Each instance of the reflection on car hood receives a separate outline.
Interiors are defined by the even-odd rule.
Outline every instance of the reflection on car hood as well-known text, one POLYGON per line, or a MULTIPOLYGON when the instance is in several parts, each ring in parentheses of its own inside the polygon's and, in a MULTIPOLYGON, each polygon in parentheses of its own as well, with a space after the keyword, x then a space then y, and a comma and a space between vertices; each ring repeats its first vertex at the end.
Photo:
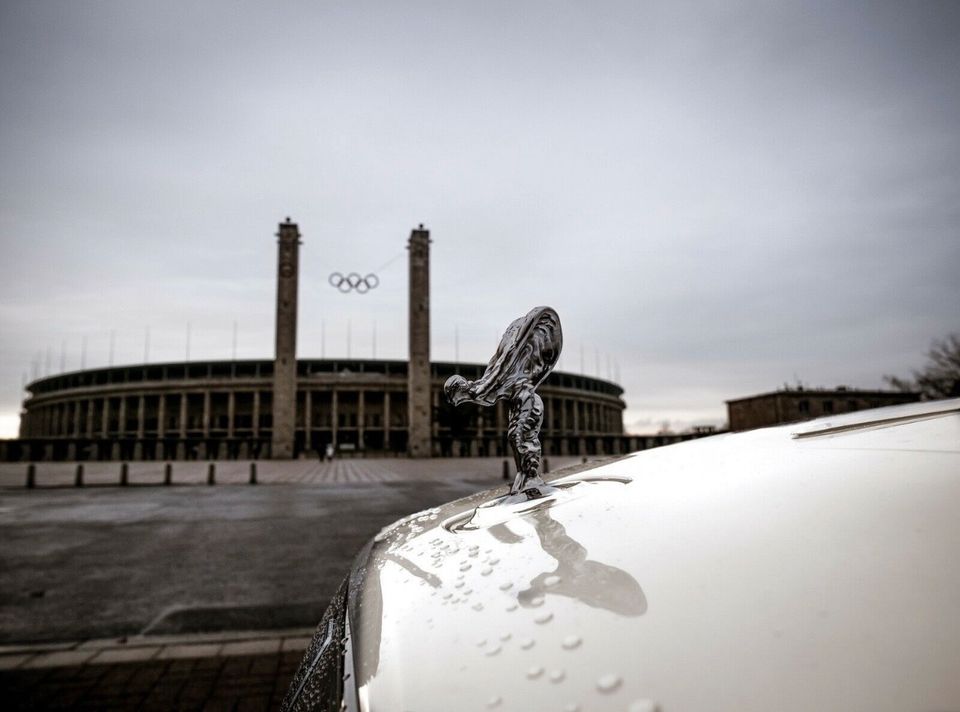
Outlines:
POLYGON ((480 506, 504 493, 497 489, 414 515, 383 531, 359 559, 351 580, 350 622, 360 706, 367 710, 748 710, 960 710, 960 572, 955 564, 960 546, 960 400, 841 417, 829 428, 821 421, 709 438, 647 451, 554 481, 563 487, 553 499, 508 511, 480 506))

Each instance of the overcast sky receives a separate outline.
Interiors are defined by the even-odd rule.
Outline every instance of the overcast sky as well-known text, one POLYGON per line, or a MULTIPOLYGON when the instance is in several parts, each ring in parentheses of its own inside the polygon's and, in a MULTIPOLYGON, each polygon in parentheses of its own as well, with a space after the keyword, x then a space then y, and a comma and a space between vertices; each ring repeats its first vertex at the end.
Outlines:
POLYGON ((458 330, 460 360, 487 361, 507 323, 536 305, 552 305, 561 315, 566 340, 561 369, 618 377, 626 391, 625 425, 633 432, 725 421, 724 401, 790 383, 879 387, 884 373, 904 373, 921 364, 930 341, 960 328, 960 3, 433 2, 6 2, 0 16, 0 435, 15 435, 24 374, 79 368, 84 335, 87 367, 107 365, 112 330, 115 364, 143 362, 148 326, 150 361, 183 360, 187 324, 191 323, 191 358, 231 358, 234 321, 240 357, 272 358, 276 225, 289 214, 302 228, 299 356, 346 356, 349 323, 352 356, 377 357, 406 358, 406 238, 420 221, 432 231, 432 358, 453 361, 458 330), (326 283, 330 271, 378 271, 382 286, 366 296, 339 294, 326 283))

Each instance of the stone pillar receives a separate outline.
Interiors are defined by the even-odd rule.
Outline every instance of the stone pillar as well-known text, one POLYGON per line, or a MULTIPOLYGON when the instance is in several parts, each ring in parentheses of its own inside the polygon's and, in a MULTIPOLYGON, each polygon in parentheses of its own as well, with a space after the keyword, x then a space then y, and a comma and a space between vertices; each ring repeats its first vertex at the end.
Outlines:
POLYGON ((360 389, 357 394, 358 402, 357 425, 357 444, 359 450, 363 450, 365 446, 365 394, 364 390, 360 389))
POLYGON ((137 440, 134 446, 134 459, 139 460, 143 459, 143 440, 145 436, 145 397, 142 393, 138 398, 137 407, 137 440))
POLYGON ((331 441, 334 447, 336 447, 338 443, 338 391, 333 388, 331 395, 331 441))
POLYGON ((311 435, 312 429, 312 391, 305 388, 304 395, 304 429, 305 433, 304 440, 304 452, 309 453, 312 447, 312 439, 311 435))
POLYGON ((74 439, 79 439, 81 434, 82 405, 82 401, 76 400, 74 406, 74 411, 72 435, 74 439))
POLYGON ((178 422, 178 434, 179 440, 176 450, 176 455, 177 459, 186 459, 187 454, 186 447, 187 419, 187 393, 183 391, 180 395, 178 422))
POLYGON ((125 395, 120 397, 120 401, 118 413, 118 422, 117 433, 121 436, 126 432, 127 402, 127 398, 125 395))
POLYGON ((205 390, 203 394, 202 430, 202 434, 205 439, 209 437, 210 433, 211 409, 211 393, 209 390, 205 390))
POLYGON ((108 430, 109 426, 109 419, 110 401, 109 397, 104 397, 103 402, 101 424, 101 434, 103 438, 108 438, 109 434, 108 430))
POLYGON ((260 432, 260 406, 261 400, 260 391, 256 390, 253 394, 253 402, 252 423, 253 437, 258 439, 260 432))
POLYGON ((413 230, 408 243, 409 257, 409 316, 408 321, 409 343, 408 381, 408 454, 413 457, 429 457, 431 453, 431 379, 430 356, 429 233, 421 224, 418 229, 413 230))
POLYGON ((234 424, 235 416, 235 392, 231 390, 228 394, 228 401, 227 405, 228 413, 227 438, 233 438, 235 433, 235 422, 234 424))
POLYGON ((138 399, 137 416, 137 438, 142 440, 145 436, 145 396, 141 394, 138 399))
POLYGON ((179 423, 179 436, 182 440, 186 438, 187 434, 187 421, 188 399, 188 394, 185 392, 180 394, 179 423))
POLYGON ((157 435, 158 439, 162 439, 165 435, 166 402, 166 394, 160 394, 158 402, 157 421, 157 435))
POLYGON ((88 439, 92 439, 94 434, 94 424, 95 400, 91 398, 87 402, 86 429, 86 436, 88 439))
POLYGON ((384 450, 391 450, 390 443, 390 431, 391 429, 390 416, 391 418, 390 409, 391 400, 389 391, 384 391, 384 412, 383 416, 384 420, 384 450))
POLYGON ((154 458, 158 460, 167 458, 167 454, 164 442, 166 425, 165 421, 166 417, 166 394, 160 394, 158 398, 157 421, 157 440, 154 449, 154 458))
POLYGON ((296 407, 296 377, 297 373, 296 354, 298 263, 300 236, 297 225, 288 219, 280 224, 278 234, 278 274, 275 334, 276 338, 273 392, 273 412, 271 454, 272 459, 293 457, 296 407))

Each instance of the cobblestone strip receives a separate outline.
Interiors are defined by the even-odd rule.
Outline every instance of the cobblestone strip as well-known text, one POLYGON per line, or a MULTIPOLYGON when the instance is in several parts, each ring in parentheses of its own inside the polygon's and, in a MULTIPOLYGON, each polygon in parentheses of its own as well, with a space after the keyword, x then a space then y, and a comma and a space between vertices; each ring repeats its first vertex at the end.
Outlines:
POLYGON ((273 653, 251 655, 154 658, 146 661, 97 663, 50 668, 28 668, 0 671, 0 687, 5 711, 59 709, 132 711, 137 710, 196 710, 265 711, 278 709, 303 653, 301 649, 285 651, 279 649, 273 653))
POLYGON ((130 638, 125 641, 110 639, 78 641, 70 643, 11 646, 0 647, 0 671, 139 662, 154 660, 261 655, 304 650, 309 642, 312 629, 291 629, 280 631, 248 632, 231 632, 186 636, 146 636, 130 638))

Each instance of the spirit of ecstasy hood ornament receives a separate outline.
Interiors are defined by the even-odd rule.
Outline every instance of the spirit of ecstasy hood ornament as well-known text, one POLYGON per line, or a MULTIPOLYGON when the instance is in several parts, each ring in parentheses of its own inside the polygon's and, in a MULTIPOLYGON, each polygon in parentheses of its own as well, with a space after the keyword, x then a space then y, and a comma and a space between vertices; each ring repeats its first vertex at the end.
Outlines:
POLYGON ((543 419, 543 402, 535 390, 557 364, 562 348, 562 330, 557 312, 549 307, 536 307, 526 315, 512 322, 503 336, 483 375, 475 381, 469 381, 458 375, 451 376, 444 385, 444 391, 449 401, 455 406, 468 402, 490 407, 500 400, 507 400, 509 404, 508 438, 513 452, 518 474, 510 490, 511 498, 527 499, 540 496, 541 490, 548 489, 540 475, 541 461, 541 445, 538 437, 543 419))

